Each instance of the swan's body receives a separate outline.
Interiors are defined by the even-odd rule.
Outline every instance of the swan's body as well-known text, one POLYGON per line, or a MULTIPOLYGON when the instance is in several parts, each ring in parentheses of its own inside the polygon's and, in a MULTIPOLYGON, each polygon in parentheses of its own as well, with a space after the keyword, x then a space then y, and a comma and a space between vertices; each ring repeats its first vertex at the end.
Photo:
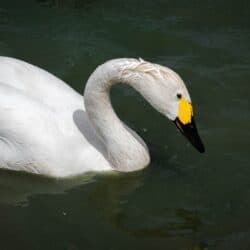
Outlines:
MULTIPOLYGON (((64 177, 78 175, 88 171, 102 171, 106 170, 133 171, 146 167, 150 160, 148 150, 144 142, 138 135, 119 120, 112 108, 109 97, 109 89, 115 82, 121 82, 129 84, 137 90, 155 107, 171 119, 176 118, 161 106, 162 96, 155 97, 161 89, 152 92, 152 82, 155 77, 167 77, 170 82, 178 81, 183 95, 190 103, 190 97, 182 81, 177 74, 167 68, 134 59, 120 59, 112 60, 98 67, 88 80, 85 90, 84 98, 61 80, 49 73, 37 67, 17 59, 0 57, 0 167, 13 170, 20 170, 55 177, 64 177)), ((173 113, 177 112, 176 107, 172 107, 173 113)))

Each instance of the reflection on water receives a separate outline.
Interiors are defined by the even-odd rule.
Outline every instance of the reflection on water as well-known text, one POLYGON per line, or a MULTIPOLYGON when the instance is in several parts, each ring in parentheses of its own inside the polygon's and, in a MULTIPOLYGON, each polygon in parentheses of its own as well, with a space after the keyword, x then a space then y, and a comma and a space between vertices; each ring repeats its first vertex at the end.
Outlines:
POLYGON ((16 172, 1 170, 0 173, 0 196, 1 198, 0 203, 15 205, 28 205, 28 200, 32 195, 49 193, 50 194, 63 193, 68 190, 76 186, 82 185, 94 181, 94 174, 90 173, 72 179, 58 180, 47 178, 21 172, 16 172))
MULTIPOLYGON (((188 236, 195 234, 201 225, 200 217, 194 212, 183 209, 178 209, 175 211, 177 220, 166 221, 166 218, 148 213, 143 208, 137 207, 136 203, 128 201, 128 197, 143 189, 145 178, 148 178, 147 171, 128 174, 120 174, 116 173, 100 175, 96 174, 88 174, 73 179, 61 180, 57 180, 21 173, 2 171, 0 179, 1 187, 0 195, 1 195, 2 212, 10 216, 18 213, 29 221, 28 225, 36 231, 38 225, 32 221, 39 221, 39 227, 47 223, 48 217, 52 221, 56 221, 60 224, 51 224, 52 228, 56 229, 66 223, 72 230, 72 226, 82 221, 89 226, 95 223, 96 227, 90 229, 98 232, 100 229, 96 228, 104 223, 114 231, 127 235, 132 238, 145 239, 155 238, 162 239, 176 239, 177 242, 182 236, 184 238, 183 243, 194 245, 195 249, 203 249, 203 243, 196 243, 194 238, 188 236), (77 199, 77 206, 70 203, 77 199), (47 210, 46 214, 40 214, 47 210), (37 218, 39 212, 41 218, 37 218)), ((83 237, 87 244, 90 248, 93 244, 88 241, 88 237, 83 237)), ((18 227, 15 220, 10 223, 14 228, 18 227)), ((45 247, 48 242, 43 242, 41 246, 45 247)), ((6 219, 1 224, 6 225, 6 219)), ((55 247, 60 247, 60 244, 56 244, 55 247)))

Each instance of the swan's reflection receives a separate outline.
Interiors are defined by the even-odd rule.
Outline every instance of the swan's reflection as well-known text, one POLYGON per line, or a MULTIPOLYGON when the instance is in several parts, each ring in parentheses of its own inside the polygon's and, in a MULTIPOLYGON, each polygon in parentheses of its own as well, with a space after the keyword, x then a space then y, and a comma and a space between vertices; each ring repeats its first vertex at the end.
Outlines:
POLYGON ((51 194, 62 193, 74 187, 95 181, 94 180, 95 173, 88 173, 84 175, 74 178, 62 180, 58 180, 44 177, 22 172, 16 172, 12 171, 0 170, 0 204, 21 205, 19 204, 25 205, 28 201, 29 197, 33 195, 40 194, 51 194))
POLYGON ((99 173, 87 173, 77 177, 65 179, 53 179, 21 172, 17 172, 2 170, 0 170, 0 203, 18 206, 20 204, 24 205, 29 203, 29 197, 41 194, 61 194, 70 190, 74 190, 76 188, 84 189, 84 185, 94 183, 92 186, 91 191, 87 194, 92 205, 98 207, 100 203, 106 208, 113 206, 119 200, 121 196, 126 195, 132 192, 143 183, 143 172, 139 173, 123 174, 115 172, 110 172, 101 174, 99 173))
MULTIPOLYGON (((57 231, 60 230, 60 238, 65 239, 61 244, 69 244, 80 247, 72 240, 68 243, 68 239, 73 235, 81 238, 81 243, 90 248, 92 248, 95 235, 102 235, 104 230, 110 230, 111 235, 119 234, 131 237, 130 245, 136 239, 143 242, 156 239, 163 240, 172 249, 181 249, 177 247, 190 247, 187 249, 206 249, 206 244, 200 243, 204 235, 199 236, 199 230, 201 225, 201 221, 197 213, 183 209, 176 210, 176 215, 180 220, 176 222, 172 214, 165 218, 166 214, 163 210, 161 214, 157 214, 157 211, 161 211, 160 204, 151 205, 152 211, 143 208, 151 203, 150 197, 158 192, 162 194, 158 187, 153 190, 151 185, 154 185, 147 180, 152 176, 149 170, 139 172, 123 174, 118 173, 100 174, 89 173, 75 178, 63 180, 58 180, 39 177, 24 173, 14 172, 0 171, 0 211, 10 217, 16 218, 16 213, 23 220, 21 224, 14 219, 10 222, 6 219, 2 221, 3 228, 11 227, 16 235, 15 228, 28 227, 28 231, 36 231, 45 228, 47 234, 57 238, 57 231), (146 195, 145 192, 150 191, 151 189, 152 193, 146 195)), ((33 235, 35 241, 39 240, 33 235)), ((62 246, 58 243, 58 249, 62 246)), ((46 241, 40 243, 45 245, 46 241)))

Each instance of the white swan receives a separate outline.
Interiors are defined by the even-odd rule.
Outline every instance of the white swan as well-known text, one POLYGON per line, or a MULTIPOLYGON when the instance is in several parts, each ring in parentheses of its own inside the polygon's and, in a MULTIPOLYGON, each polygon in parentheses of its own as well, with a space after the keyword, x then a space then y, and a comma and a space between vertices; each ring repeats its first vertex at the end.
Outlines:
POLYGON ((5 57, 0 57, 0 167, 5 169, 18 170, 54 177, 65 177, 77 175, 90 171, 116 170, 125 172, 138 170, 148 166, 150 159, 147 147, 141 138, 132 130, 122 123, 112 108, 109 95, 109 91, 112 85, 119 82, 127 84, 135 88, 153 107, 175 123, 180 130, 201 153, 205 150, 198 135, 193 121, 191 101, 189 94, 181 78, 174 72, 168 68, 138 59, 117 59, 108 61, 97 68, 88 80, 84 93, 84 98, 65 83, 51 74, 37 67, 17 59, 5 57))

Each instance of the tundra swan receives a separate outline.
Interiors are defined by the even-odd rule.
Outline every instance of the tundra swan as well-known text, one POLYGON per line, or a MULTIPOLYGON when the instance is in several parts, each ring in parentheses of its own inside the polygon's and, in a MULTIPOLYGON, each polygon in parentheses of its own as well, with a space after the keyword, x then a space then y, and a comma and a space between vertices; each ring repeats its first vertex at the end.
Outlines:
POLYGON ((66 177, 78 175, 90 171, 98 171, 115 170, 123 172, 135 171, 146 167, 150 161, 149 151, 143 140, 131 129, 118 118, 111 105, 109 93, 112 86, 117 83, 122 83, 130 85, 142 95, 154 108, 176 124, 178 128, 198 151, 204 152, 204 147, 199 136, 194 122, 192 106, 190 96, 184 83, 178 74, 166 67, 139 59, 129 59, 125 58, 110 60, 101 65, 92 73, 87 82, 84 92, 84 98, 63 81, 43 69, 17 59, 5 57, 0 57, 0 168, 22 171, 54 177, 66 177))

